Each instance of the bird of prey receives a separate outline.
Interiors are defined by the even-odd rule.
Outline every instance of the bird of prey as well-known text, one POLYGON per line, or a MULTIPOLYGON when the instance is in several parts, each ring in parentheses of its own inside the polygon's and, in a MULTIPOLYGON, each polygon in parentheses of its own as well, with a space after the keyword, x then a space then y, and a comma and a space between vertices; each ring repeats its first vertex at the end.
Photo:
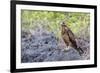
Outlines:
POLYGON ((77 47, 77 45, 74 34, 73 33, 68 27, 65 23, 66 22, 62 22, 61 25, 61 34, 64 41, 67 47, 71 47, 75 49, 79 52, 80 56, 83 52, 83 50, 79 47, 77 47))

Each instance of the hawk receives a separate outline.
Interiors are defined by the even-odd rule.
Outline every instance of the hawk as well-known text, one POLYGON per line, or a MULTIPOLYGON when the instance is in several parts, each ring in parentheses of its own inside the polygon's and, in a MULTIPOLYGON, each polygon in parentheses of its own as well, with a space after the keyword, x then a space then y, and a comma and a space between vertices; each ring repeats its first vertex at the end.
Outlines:
POLYGON ((67 47, 70 47, 68 46, 72 47, 79 52, 80 56, 83 52, 83 50, 79 47, 77 47, 77 45, 74 34, 73 33, 67 26, 63 21, 61 24, 61 34, 64 41, 67 47))

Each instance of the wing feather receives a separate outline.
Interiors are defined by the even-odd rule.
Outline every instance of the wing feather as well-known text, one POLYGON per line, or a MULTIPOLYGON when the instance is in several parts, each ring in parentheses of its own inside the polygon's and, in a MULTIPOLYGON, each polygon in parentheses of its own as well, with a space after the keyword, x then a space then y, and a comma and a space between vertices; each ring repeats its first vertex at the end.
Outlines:
POLYGON ((78 47, 77 46, 74 34, 73 33, 71 30, 68 30, 67 32, 70 40, 74 47, 78 47))

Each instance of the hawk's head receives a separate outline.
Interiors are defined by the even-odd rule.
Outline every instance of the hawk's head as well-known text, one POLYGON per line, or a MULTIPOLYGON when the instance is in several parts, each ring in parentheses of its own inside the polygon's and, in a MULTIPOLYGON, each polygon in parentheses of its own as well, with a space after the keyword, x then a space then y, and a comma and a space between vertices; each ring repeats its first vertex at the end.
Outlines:
POLYGON ((62 34, 65 32, 66 24, 65 22, 61 22, 60 24, 61 26, 61 30, 62 34))
POLYGON ((65 22, 61 22, 61 26, 66 26, 65 22))
POLYGON ((63 30, 66 26, 66 23, 65 22, 61 22, 61 24, 60 24, 63 30))
POLYGON ((69 29, 66 23, 64 22, 61 23, 61 28, 62 32, 66 32, 65 31, 69 30, 69 29))

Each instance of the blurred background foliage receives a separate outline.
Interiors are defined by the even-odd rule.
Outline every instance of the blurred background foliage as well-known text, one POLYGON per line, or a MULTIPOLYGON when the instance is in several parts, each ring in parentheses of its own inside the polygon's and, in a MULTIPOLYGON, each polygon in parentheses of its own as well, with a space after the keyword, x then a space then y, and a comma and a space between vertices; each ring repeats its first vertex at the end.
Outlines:
POLYGON ((66 24, 72 31, 76 36, 76 37, 80 38, 79 37, 84 39, 89 40, 90 36, 90 15, 89 13, 79 12, 63 12, 47 11, 43 11, 27 10, 21 10, 21 21, 22 29, 25 30, 29 31, 32 30, 34 31, 38 29, 42 29, 40 28, 47 30, 45 31, 53 32, 56 36, 57 38, 61 38, 61 27, 60 23, 63 21, 65 21, 66 24))

